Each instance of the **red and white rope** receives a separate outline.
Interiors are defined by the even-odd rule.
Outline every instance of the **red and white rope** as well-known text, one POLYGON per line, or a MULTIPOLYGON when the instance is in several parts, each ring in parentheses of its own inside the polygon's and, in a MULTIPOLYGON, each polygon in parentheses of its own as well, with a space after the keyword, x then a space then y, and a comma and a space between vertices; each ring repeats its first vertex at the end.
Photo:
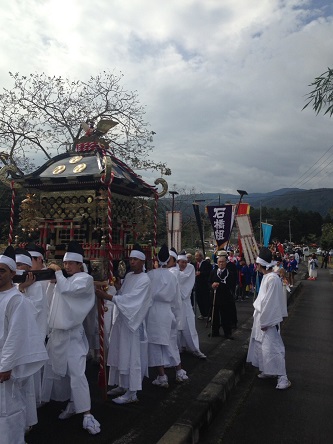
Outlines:
MULTIPOLYGON (((100 354, 100 362, 99 369, 98 382, 99 386, 103 389, 105 400, 107 397, 107 393, 106 368, 105 357, 104 334, 104 312, 104 300, 101 298, 99 306, 99 332, 100 354)), ((107 210, 108 234, 108 246, 109 274, 108 278, 110 283, 112 282, 113 274, 113 264, 112 241, 112 199, 111 186, 113 179, 113 173, 111 173, 111 178, 109 183, 105 183, 103 176, 100 180, 108 187, 107 210)), ((106 154, 104 151, 103 153, 105 156, 106 154)))
POLYGON ((153 237, 153 253, 152 251, 153 260, 157 259, 156 258, 157 239, 157 225, 158 207, 158 199, 159 197, 157 192, 155 192, 155 201, 154 212, 154 216, 153 237))
POLYGON ((98 142, 92 141, 94 142, 90 142, 78 143, 75 148, 76 152, 86 152, 93 151, 96 149, 104 149, 104 145, 103 145, 98 142))

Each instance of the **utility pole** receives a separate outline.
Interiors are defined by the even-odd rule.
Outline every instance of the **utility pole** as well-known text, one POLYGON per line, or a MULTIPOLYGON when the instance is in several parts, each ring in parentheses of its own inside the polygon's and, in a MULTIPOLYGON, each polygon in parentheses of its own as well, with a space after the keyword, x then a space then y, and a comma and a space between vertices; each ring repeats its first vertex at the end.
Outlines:
POLYGON ((287 221, 289 222, 289 241, 291 244, 291 220, 287 221))

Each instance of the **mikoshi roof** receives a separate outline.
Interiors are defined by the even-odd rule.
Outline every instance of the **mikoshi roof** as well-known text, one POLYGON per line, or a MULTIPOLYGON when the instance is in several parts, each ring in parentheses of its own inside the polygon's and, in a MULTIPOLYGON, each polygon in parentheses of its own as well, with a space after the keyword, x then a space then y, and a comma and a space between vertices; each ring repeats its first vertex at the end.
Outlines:
POLYGON ((89 152, 85 153, 69 152, 58 155, 48 161, 42 166, 34 172, 13 180, 26 188, 32 188, 44 191, 60 191, 80 189, 98 189, 104 184, 100 181, 104 174, 110 176, 112 170, 113 178, 111 188, 116 193, 127 196, 140 196, 153 197, 157 191, 155 187, 151 186, 142 180, 137 174, 121 161, 115 157, 109 154, 106 158, 102 156, 97 152, 89 152))

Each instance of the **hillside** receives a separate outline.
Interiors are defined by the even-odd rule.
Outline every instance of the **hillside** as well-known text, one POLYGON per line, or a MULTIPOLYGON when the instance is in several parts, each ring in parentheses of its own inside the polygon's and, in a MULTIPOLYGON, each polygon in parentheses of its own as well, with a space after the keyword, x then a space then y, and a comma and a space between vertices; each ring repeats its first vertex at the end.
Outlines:
MULTIPOLYGON (((299 210, 306 211, 311 211, 320 213, 324 218, 333 207, 333 188, 326 188, 307 190, 295 188, 285 188, 267 193, 256 193, 245 195, 242 201, 248 203, 255 208, 263 207, 285 209, 290 209, 296 206, 299 210)), ((202 208, 207 205, 215 205, 227 203, 232 203, 236 204, 239 200, 239 194, 203 193, 199 194, 179 195, 175 197, 175 206, 188 207, 194 200, 200 200, 199 204, 202 208)), ((169 197, 162 200, 171 200, 169 197)))

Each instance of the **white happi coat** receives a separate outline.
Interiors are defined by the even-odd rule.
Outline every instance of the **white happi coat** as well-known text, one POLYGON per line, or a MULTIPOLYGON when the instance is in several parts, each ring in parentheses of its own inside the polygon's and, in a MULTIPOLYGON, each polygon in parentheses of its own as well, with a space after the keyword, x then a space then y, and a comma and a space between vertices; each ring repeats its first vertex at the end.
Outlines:
POLYGON ((111 331, 108 358, 107 362, 110 367, 109 380, 110 385, 118 385, 132 391, 141 390, 143 376, 148 376, 147 347, 147 338, 145 320, 148 311, 152 304, 151 291, 151 283, 146 273, 141 273, 137 274, 130 272, 126 276, 120 290, 114 295, 112 300, 115 306, 114 321, 111 331))
POLYGON ((286 375, 285 362, 285 348, 279 332, 277 328, 284 317, 288 317, 286 300, 283 294, 282 282, 276 273, 271 272, 264 275, 260 287, 258 296, 253 304, 255 310, 253 315, 254 319, 247 358, 247 362, 251 362, 255 366, 268 375, 286 375), (266 332, 261 329, 267 327, 266 332))
POLYGON ((190 351, 199 351, 199 341, 197 331, 195 325, 195 317, 191 302, 191 295, 195 282, 195 269, 192 264, 188 263, 185 269, 179 272, 179 279, 180 291, 182 302, 182 322, 181 320, 182 328, 180 333, 179 331, 179 347, 186 347, 190 351))
MULTIPOLYGON (((42 399, 45 403, 51 399, 62 401, 68 399, 69 395, 68 381, 63 380, 63 384, 51 386, 59 377, 70 376, 82 378, 81 397, 78 385, 77 393, 74 397, 75 409, 77 413, 90 409, 90 397, 88 385, 84 374, 87 354, 89 349, 88 343, 82 323, 92 308, 95 302, 95 290, 92 276, 84 272, 76 273, 68 278, 64 277, 62 271, 56 271, 56 280, 48 320, 50 331, 47 347, 49 354, 49 361, 45 367, 42 391, 42 399)), ((73 386, 71 386, 71 396, 73 397, 73 386)))
POLYGON ((179 304, 178 281, 174 273, 170 273, 169 269, 165 268, 160 268, 148 271, 148 276, 151 281, 151 287, 153 303, 148 313, 147 320, 148 349, 149 351, 148 356, 149 366, 152 367, 164 365, 165 366, 177 366, 180 362, 179 351, 177 345, 177 321, 175 313, 179 312, 179 304))
POLYGON ((16 287, 0 293, 0 372, 5 372, 11 370, 11 376, 9 380, 0 384, 0 440, 2 444, 25 444, 24 433, 26 422, 26 416, 25 405, 26 403, 24 386, 28 379, 41 368, 48 357, 45 347, 35 320, 32 306, 18 291, 16 287))

